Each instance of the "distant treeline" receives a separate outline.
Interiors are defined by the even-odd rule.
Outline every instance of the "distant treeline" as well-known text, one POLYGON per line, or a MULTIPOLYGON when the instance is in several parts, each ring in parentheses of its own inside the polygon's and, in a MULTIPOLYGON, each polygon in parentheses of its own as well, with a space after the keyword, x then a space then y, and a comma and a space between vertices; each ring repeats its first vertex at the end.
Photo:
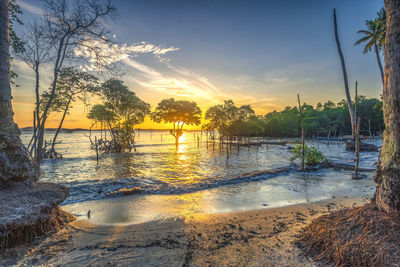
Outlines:
MULTIPOLYGON (((262 116, 255 116, 250 106, 235 107, 233 101, 229 100, 222 105, 217 105, 209 109, 206 113, 206 119, 211 120, 204 128, 206 130, 217 130, 222 138, 232 139, 241 138, 249 136, 288 137, 296 137, 300 136, 299 110, 298 107, 287 107, 281 111, 274 111, 262 116)), ((307 104, 303 104, 302 109, 305 133, 307 137, 318 136, 332 136, 351 135, 351 126, 349 112, 346 99, 336 104, 330 101, 323 104, 318 103, 316 107, 307 104)), ((367 98, 364 96, 359 96, 357 102, 357 117, 361 117, 360 130, 360 134, 365 135, 376 135, 381 133, 384 129, 382 106, 382 102, 375 98, 367 98)))
MULTIPOLYGON (((304 125, 305 132, 307 136, 314 136, 318 135, 323 136, 332 135, 330 136, 350 135, 352 131, 349 112, 346 99, 336 104, 330 101, 323 104, 318 103, 316 107, 306 104, 302 106, 304 125)), ((279 137, 284 136, 291 137, 300 135, 299 112, 297 107, 287 107, 282 111, 278 112, 274 111, 264 116, 260 121, 262 123, 265 135, 279 137)), ((359 96, 357 102, 357 117, 361 117, 360 130, 360 134, 367 135, 374 135, 379 134, 384 130, 384 125, 382 107, 382 102, 375 98, 367 98, 364 96, 359 96)))

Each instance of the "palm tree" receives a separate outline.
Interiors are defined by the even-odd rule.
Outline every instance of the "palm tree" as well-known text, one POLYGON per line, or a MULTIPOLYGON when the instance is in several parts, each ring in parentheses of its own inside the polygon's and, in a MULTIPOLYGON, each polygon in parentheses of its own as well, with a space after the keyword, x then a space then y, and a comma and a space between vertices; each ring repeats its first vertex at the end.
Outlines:
POLYGON ((9 35, 9 19, 8 0, 0 0, 0 186, 14 182, 29 181, 34 181, 37 177, 36 167, 32 162, 27 152, 20 139, 20 130, 13 120, 13 114, 11 102, 10 72, 9 49, 10 42, 9 35))
POLYGON ((353 45, 359 45, 363 43, 367 43, 366 44, 363 51, 365 54, 369 52, 374 49, 381 76, 382 84, 384 83, 384 72, 381 61, 380 56, 380 52, 383 50, 385 42, 386 22, 386 14, 385 9, 382 8, 377 14, 379 16, 373 20, 366 20, 365 22, 368 30, 361 30, 356 33, 365 35, 353 45))

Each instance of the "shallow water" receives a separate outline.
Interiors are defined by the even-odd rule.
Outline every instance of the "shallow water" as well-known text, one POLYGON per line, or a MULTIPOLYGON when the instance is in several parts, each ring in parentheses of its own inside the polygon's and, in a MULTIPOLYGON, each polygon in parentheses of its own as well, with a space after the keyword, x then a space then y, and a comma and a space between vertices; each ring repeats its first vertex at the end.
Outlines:
POLYGON ((225 186, 183 194, 159 195, 136 195, 83 202, 76 203, 63 206, 64 209, 82 219, 87 219, 87 212, 91 211, 90 221, 97 224, 133 224, 156 220, 160 220, 175 217, 188 216, 199 213, 215 213, 232 212, 280 207, 295 204, 305 203, 329 199, 333 197, 371 197, 376 188, 372 178, 373 173, 369 173, 367 179, 353 181, 348 173, 325 170, 312 174, 303 174, 293 173, 277 178, 225 186))
MULTIPOLYGON (((336 172, 328 170, 307 174, 306 177, 296 172, 289 172, 273 175, 249 176, 248 173, 288 166, 291 155, 287 146, 265 145, 261 147, 241 147, 239 151, 233 146, 230 152, 225 148, 221 149, 217 143, 207 142, 206 135, 199 132, 187 132, 182 137, 177 150, 172 137, 167 131, 142 131, 137 132, 137 152, 114 155, 101 155, 97 165, 95 152, 89 148, 90 143, 86 132, 61 133, 60 138, 63 142, 56 147, 57 151, 63 154, 64 158, 55 160, 45 160, 42 167, 43 174, 42 181, 50 181, 66 185, 71 189, 70 197, 63 204, 68 204, 97 199, 109 198, 111 193, 123 188, 141 187, 146 199, 150 200, 156 194, 160 195, 179 194, 184 197, 189 193, 212 192, 229 202, 229 191, 224 188, 236 188, 235 185, 240 184, 247 190, 256 184, 268 181, 268 186, 261 191, 268 194, 271 198, 268 205, 275 205, 272 200, 275 196, 279 195, 283 197, 280 201, 296 201, 296 194, 283 194, 279 188, 293 192, 295 187, 305 183, 304 181, 311 180, 311 184, 321 181, 311 187, 313 192, 318 192, 319 188, 324 188, 325 192, 334 192, 327 189, 339 186, 341 181, 332 180, 333 175, 350 178, 350 172, 336 172)), ((319 149, 332 161, 352 164, 354 153, 344 151, 344 144, 335 142, 325 143, 320 142, 319 149)), ((361 168, 373 168, 376 163, 378 154, 374 152, 361 153, 361 168)), ((25 143, 29 141, 31 132, 23 132, 22 138, 25 143)), ((143 196, 133 196, 131 203, 140 203, 143 196)), ((301 199, 305 199, 303 194, 304 189, 299 188, 301 199)), ((46 138, 51 138, 54 132, 49 132, 46 138)), ((311 141, 307 143, 318 146, 316 142, 311 141)))

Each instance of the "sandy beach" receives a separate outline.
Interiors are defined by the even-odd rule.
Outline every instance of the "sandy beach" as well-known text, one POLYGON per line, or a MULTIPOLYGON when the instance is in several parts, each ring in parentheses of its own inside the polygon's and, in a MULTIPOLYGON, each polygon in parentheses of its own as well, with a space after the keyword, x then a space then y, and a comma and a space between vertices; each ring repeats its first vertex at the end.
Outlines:
POLYGON ((0 264, 10 264, 39 266, 50 265, 87 266, 237 266, 314 266, 318 264, 303 256, 293 243, 297 235, 305 225, 309 224, 313 219, 331 211, 361 205, 369 201, 368 197, 358 198, 335 198, 320 202, 242 212, 213 214, 197 214, 193 215, 130 225, 103 225, 95 224, 88 220, 75 221, 59 232, 49 237, 35 247, 29 249, 23 257, 17 262, 11 260, 0 262, 0 264))

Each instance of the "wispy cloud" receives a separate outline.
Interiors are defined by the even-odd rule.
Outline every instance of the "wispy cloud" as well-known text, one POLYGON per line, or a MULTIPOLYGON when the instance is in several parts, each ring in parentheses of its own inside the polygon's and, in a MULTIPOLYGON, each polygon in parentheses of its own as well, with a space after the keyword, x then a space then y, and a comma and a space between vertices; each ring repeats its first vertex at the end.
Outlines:
POLYGON ((43 14, 43 10, 41 8, 34 5, 28 3, 22 0, 18 0, 17 3, 22 9, 27 11, 36 15, 40 15, 43 14))
MULTIPOLYGON (((120 63, 127 67, 129 75, 126 79, 150 91, 173 97, 190 99, 198 102, 204 106, 208 106, 222 102, 227 99, 232 99, 239 105, 249 104, 261 113, 279 107, 273 103, 274 98, 262 98, 245 94, 238 93, 234 94, 228 90, 222 90, 212 82, 205 76, 192 71, 188 69, 171 63, 167 54, 181 50, 177 47, 164 47, 145 42, 136 43, 131 45, 125 44, 113 44, 97 41, 89 45, 96 48, 96 53, 85 45, 80 48, 75 50, 75 55, 88 59, 90 65, 81 67, 88 71, 96 69, 95 58, 99 56, 106 59, 106 64, 120 63), (150 64, 145 62, 145 55, 152 55, 155 60, 150 64)), ((249 80, 249 76, 238 78, 249 80)))

